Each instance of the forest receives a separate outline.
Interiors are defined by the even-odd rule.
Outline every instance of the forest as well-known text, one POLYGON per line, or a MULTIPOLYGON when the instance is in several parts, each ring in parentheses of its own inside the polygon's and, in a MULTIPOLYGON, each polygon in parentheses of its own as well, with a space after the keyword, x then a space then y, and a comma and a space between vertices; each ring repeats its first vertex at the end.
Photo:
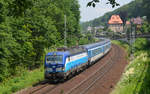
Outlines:
POLYGON ((80 23, 79 25, 80 18, 80 14, 78 0, 0 0, 0 82, 1 82, 7 78, 10 77, 17 75, 22 69, 32 70, 41 66, 44 62, 43 63, 45 53, 44 49, 49 49, 57 47, 64 46, 64 15, 66 15, 67 21, 67 40, 68 46, 76 45, 76 41, 78 41, 80 36, 80 23))

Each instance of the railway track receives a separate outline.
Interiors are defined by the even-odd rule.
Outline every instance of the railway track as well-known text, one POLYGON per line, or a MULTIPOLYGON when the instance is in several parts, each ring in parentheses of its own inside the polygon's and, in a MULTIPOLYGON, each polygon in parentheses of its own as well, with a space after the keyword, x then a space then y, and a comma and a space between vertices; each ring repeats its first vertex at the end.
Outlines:
MULTIPOLYGON (((115 50, 117 51, 115 52, 117 53, 113 53, 114 55, 111 57, 109 59, 106 64, 105 64, 99 68, 96 72, 94 72, 91 76, 84 80, 73 88, 66 93, 67 94, 85 94, 95 83, 99 80, 108 72, 109 72, 109 71, 112 67, 115 62, 116 62, 117 58, 119 58, 120 55, 119 54, 115 54, 118 53, 119 53, 119 50, 115 50)), ((114 46, 116 47, 116 49, 118 49, 118 46, 114 46)))
POLYGON ((57 87, 57 85, 53 85, 47 84, 43 86, 39 88, 38 88, 35 90, 29 92, 29 94, 41 94, 39 93, 46 94, 44 93, 49 92, 57 87), (43 88, 44 89, 47 88, 49 89, 45 90, 45 92, 43 92, 43 88), (42 91, 41 92, 41 90, 42 90, 42 91))
POLYGON ((51 84, 47 83, 43 85, 38 87, 37 85, 34 89, 29 90, 29 92, 18 93, 21 94, 83 94, 87 93, 90 88, 107 73, 118 60, 118 59, 120 56, 120 48, 118 46, 114 45, 113 46, 111 50, 106 57, 104 57, 105 59, 100 60, 99 62, 98 60, 99 63, 94 64, 94 65, 89 68, 82 73, 81 73, 77 76, 76 76, 69 80, 63 83, 57 84, 51 84), (81 79, 80 75, 81 75, 83 74, 86 76, 81 78, 83 79, 81 79), (98 67, 94 69, 89 69, 91 68, 95 68, 93 66, 94 66, 98 67), (89 73, 93 73, 91 74, 89 76, 89 73), (90 71, 93 70, 94 72, 90 71), (101 63, 100 61, 102 61, 101 63), (96 69, 96 71, 94 70, 96 69), (104 62, 106 63, 103 63, 104 62), (87 72, 88 71, 90 72, 87 72))
POLYGON ((44 88, 48 86, 48 84, 41 86, 40 87, 35 89, 34 91, 34 89, 28 93, 32 94, 42 89, 43 88, 44 88))
POLYGON ((37 84, 39 85, 36 85, 30 88, 22 90, 14 94, 45 94, 47 92, 49 92, 54 89, 60 84, 58 83, 59 84, 55 83, 51 83, 47 81, 43 81, 39 83, 37 84), (45 93, 44 92, 45 90, 45 93))

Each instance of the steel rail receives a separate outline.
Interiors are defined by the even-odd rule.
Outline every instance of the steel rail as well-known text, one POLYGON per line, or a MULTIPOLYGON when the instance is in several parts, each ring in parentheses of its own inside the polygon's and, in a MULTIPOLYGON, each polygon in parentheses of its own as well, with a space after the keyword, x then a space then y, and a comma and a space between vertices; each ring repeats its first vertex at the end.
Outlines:
MULTIPOLYGON (((94 76, 97 78, 94 81, 92 81, 92 83, 79 94, 83 94, 96 83, 97 80, 101 79, 105 75, 106 72, 108 72, 111 68, 114 63, 111 61, 114 61, 112 57, 114 57, 115 55, 115 54, 110 57, 109 61, 105 64, 101 66, 96 72, 92 73, 92 75, 87 78, 87 79, 83 80, 82 82, 77 85, 65 94, 72 94, 75 90, 82 86, 80 86, 87 82, 86 81, 88 81, 93 78, 94 76), (97 77, 97 76, 95 76, 98 73, 100 75, 97 77), (106 67, 107 65, 111 65, 109 67, 106 67), (103 72, 102 69, 105 69, 103 72), (106 68, 109 68, 106 70, 106 68), (105 68, 106 67, 106 68, 105 68), (101 74, 102 73, 102 74, 101 74)), ((119 52, 118 50, 117 51, 119 52)))
POLYGON ((42 89, 43 88, 47 87, 49 85, 47 84, 37 89, 30 92, 29 94, 32 94, 42 89))
POLYGON ((53 86, 48 84, 44 86, 33 91, 28 94, 34 94, 44 89, 45 88, 49 87, 47 86, 52 86, 51 88, 47 88, 49 89, 45 91, 45 93, 42 94, 44 94, 47 92, 49 92, 54 89, 58 87, 59 84, 55 85, 54 84, 53 86))
MULTIPOLYGON (((116 62, 111 62, 113 61, 111 56, 111 61, 110 60, 111 65, 108 67, 107 68, 103 73, 102 71, 102 74, 97 77, 88 87, 83 90, 80 94, 85 94, 95 83, 103 77, 106 73, 110 71, 110 70, 113 66, 115 63, 116 62)), ((120 51, 118 50, 117 50, 118 52, 120 51)), ((117 47, 118 47, 118 46, 117 45, 117 47)), ((108 64, 109 64, 109 63, 108 62, 108 64)))

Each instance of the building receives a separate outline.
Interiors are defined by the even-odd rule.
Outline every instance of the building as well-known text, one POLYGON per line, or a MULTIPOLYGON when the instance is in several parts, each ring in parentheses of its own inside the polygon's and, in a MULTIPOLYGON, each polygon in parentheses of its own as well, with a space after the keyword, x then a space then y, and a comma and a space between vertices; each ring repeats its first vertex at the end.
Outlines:
POLYGON ((90 32, 92 31, 92 27, 90 26, 88 26, 87 31, 91 31, 90 32))
POLYGON ((125 24, 124 28, 124 32, 128 32, 126 31, 129 30, 131 28, 131 24, 130 21, 126 21, 125 24))
POLYGON ((130 21, 126 21, 126 25, 130 25, 131 24, 130 21))
POLYGON ((137 29, 140 29, 142 25, 143 21, 141 17, 136 17, 138 18, 133 18, 132 17, 131 22, 136 25, 137 29))
POLYGON ((131 27, 131 25, 130 21, 126 21, 125 27, 124 28, 126 29, 131 27))
POLYGON ((115 32, 119 32, 122 33, 123 31, 123 22, 120 17, 119 15, 112 15, 108 22, 108 29, 109 29, 115 32))

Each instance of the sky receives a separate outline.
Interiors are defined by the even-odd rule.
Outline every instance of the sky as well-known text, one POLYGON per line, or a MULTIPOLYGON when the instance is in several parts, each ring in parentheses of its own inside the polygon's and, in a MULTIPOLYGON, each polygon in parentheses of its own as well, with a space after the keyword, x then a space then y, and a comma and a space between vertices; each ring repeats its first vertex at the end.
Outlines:
POLYGON ((106 4, 107 2, 107 0, 100 0, 101 2, 96 4, 96 7, 95 8, 91 7, 88 7, 86 6, 89 1, 92 1, 90 0, 79 0, 80 8, 81 15, 80 13, 81 18, 80 21, 83 22, 91 20, 95 18, 97 18, 104 15, 106 13, 114 10, 134 0, 115 0, 121 5, 118 7, 112 8, 110 4, 106 4))

